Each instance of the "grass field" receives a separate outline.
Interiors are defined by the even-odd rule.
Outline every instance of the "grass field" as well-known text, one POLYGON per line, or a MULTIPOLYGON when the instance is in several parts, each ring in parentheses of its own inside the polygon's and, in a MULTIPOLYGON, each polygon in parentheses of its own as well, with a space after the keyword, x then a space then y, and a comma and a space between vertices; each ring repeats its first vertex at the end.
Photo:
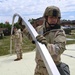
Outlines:
MULTIPOLYGON (((75 44, 75 40, 69 40, 68 39, 67 44, 75 44)), ((71 39, 75 39, 75 35, 67 35, 66 37, 71 39)))
MULTIPOLYGON (((10 36, 6 36, 2 39, 0 39, 0 56, 9 54, 10 52, 10 36)), ((22 48, 23 52, 26 52, 31 51, 35 48, 35 44, 31 44, 33 43, 26 37, 24 37, 23 40, 22 48)), ((15 53, 14 46, 12 52, 13 53, 15 53)))
MULTIPOLYGON (((2 39, 0 39, 0 56, 10 54, 10 36, 6 36, 2 39)), ((35 44, 31 44, 33 43, 26 37, 24 37, 23 40, 23 45, 22 46, 23 52, 27 52, 31 51, 35 48, 35 44)), ((66 44, 74 44, 75 42, 75 40, 71 40, 66 42, 68 43, 66 44)), ((67 35, 67 38, 70 38, 75 39, 75 35, 67 35)), ((13 48, 12 52, 15 53, 14 48, 13 48)))

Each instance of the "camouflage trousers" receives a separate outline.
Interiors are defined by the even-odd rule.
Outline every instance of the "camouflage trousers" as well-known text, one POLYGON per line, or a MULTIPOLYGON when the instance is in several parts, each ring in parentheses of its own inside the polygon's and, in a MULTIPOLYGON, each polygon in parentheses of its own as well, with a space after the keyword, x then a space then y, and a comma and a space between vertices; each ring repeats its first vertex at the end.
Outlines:
POLYGON ((45 66, 43 61, 39 61, 36 66, 34 75, 49 75, 45 66))
POLYGON ((21 44, 16 44, 15 47, 15 51, 17 55, 17 58, 22 58, 22 48, 21 44))
MULTIPOLYGON (((41 62, 36 65, 36 66, 34 75, 49 75, 47 70, 43 62, 41 62)), ((61 62, 58 66, 57 64, 57 68, 60 74, 63 75, 70 75, 70 73, 69 66, 66 64, 61 62)))
POLYGON ((39 67, 37 64, 34 75, 49 75, 47 71, 46 67, 39 67))

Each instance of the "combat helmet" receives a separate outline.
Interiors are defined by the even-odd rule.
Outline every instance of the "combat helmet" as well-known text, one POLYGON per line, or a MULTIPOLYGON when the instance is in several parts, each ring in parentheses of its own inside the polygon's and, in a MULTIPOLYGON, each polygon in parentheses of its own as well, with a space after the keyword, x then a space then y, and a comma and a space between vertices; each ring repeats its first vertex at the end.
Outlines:
POLYGON ((54 6, 48 6, 45 10, 43 17, 52 16, 58 17, 60 20, 61 16, 60 9, 58 7, 54 6))

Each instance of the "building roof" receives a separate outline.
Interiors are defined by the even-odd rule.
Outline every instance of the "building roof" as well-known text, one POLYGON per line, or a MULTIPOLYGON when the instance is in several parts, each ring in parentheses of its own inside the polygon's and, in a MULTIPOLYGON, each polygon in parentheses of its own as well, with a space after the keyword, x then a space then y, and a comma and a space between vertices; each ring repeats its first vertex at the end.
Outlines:
POLYGON ((0 28, 0 32, 6 29, 8 28, 0 28))

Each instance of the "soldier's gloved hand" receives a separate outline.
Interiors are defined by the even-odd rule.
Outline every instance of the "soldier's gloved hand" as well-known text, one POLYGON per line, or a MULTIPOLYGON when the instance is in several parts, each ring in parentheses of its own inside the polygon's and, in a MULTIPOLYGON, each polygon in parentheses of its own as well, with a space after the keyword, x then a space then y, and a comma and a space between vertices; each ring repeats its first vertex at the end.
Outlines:
POLYGON ((39 35, 36 37, 37 41, 41 42, 41 43, 46 45, 47 47, 47 43, 48 44, 46 39, 43 35, 39 35))

